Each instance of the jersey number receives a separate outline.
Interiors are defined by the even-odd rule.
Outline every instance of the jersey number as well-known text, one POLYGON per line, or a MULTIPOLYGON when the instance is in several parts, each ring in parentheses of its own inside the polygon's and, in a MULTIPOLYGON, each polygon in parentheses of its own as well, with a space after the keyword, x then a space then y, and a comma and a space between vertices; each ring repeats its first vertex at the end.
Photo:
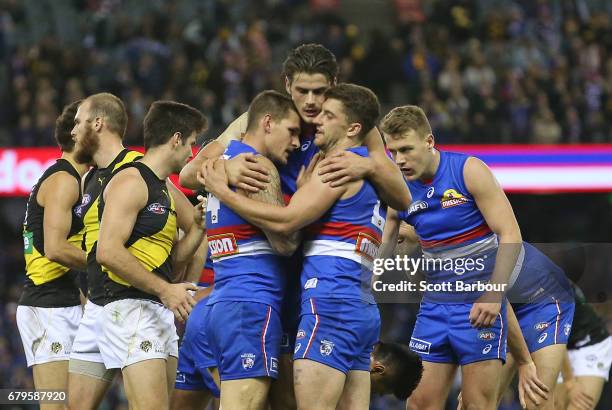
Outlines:
POLYGON ((220 202, 217 197, 211 194, 208 195, 207 208, 207 212, 210 212, 211 216, 211 223, 218 223, 218 212, 220 208, 220 202))

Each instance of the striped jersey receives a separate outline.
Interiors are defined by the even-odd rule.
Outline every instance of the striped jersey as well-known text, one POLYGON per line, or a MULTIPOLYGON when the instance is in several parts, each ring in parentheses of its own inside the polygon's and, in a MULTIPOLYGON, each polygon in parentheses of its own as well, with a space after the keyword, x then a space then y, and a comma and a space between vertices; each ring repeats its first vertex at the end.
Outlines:
MULTIPOLYGON (((370 287, 373 261, 378 255, 386 216, 386 206, 381 204, 374 187, 365 179, 360 190, 350 198, 338 200, 321 219, 305 229, 304 244, 304 263, 301 276, 302 294, 302 302, 312 298, 322 298, 363 300, 369 303, 375 303, 370 287)), ((367 147, 356 147, 348 150, 363 156, 368 156, 367 147)))

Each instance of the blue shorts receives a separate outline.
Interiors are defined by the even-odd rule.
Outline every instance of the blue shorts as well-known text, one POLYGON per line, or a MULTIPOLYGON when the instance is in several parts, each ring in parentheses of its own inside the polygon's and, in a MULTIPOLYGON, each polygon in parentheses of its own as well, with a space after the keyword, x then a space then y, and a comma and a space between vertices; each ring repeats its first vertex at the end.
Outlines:
MULTIPOLYGON (((287 287, 284 297, 280 315, 282 329, 282 333, 280 349, 280 354, 289 354, 293 355, 298 327, 300 320, 300 294, 301 288, 299 281, 292 281, 288 280, 287 287)), ((292 274, 290 271, 288 274, 292 274)))
POLYGON ((512 305, 516 315, 530 353, 554 344, 566 344, 570 335, 575 307, 575 303, 561 302, 553 300, 549 303, 536 303, 514 304, 512 305))
POLYGON ((181 390, 207 390, 211 392, 213 396, 219 398, 220 394, 219 388, 215 383, 208 369, 210 367, 217 367, 208 343, 208 340, 205 329, 210 310, 206 303, 206 299, 202 299, 194 308, 188 318, 184 335, 179 351, 178 366, 175 387, 181 390))
POLYGON ((472 327, 469 320, 469 314, 473 304, 454 304, 432 303, 423 302, 420 307, 415 326, 410 342, 410 348, 421 356, 423 361, 442 363, 453 363, 462 365, 485 360, 500 359, 504 364, 506 357, 507 327, 505 302, 503 305, 497 320, 492 327, 479 329, 472 327))
POLYGON ((294 359, 307 359, 315 361, 336 369, 344 373, 354 370, 370 371, 370 355, 375 344, 379 342, 380 328, 380 317, 377 305, 373 304, 366 304, 361 301, 320 299, 311 298, 302 303, 301 318, 297 332, 294 359))
POLYGON ((276 379, 278 375, 278 359, 280 352, 281 330, 280 318, 278 312, 269 305, 263 303, 242 301, 220 301, 210 306, 209 317, 207 321, 206 330, 209 337, 209 344, 218 368, 221 381, 253 378, 258 377, 270 377, 276 379))

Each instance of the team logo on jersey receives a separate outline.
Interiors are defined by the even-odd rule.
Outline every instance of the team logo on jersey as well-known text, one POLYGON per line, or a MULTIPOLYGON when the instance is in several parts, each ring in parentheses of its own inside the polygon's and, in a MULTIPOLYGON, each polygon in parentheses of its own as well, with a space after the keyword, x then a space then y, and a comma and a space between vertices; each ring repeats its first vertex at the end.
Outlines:
POLYGON ((358 254, 362 255, 366 260, 371 261, 378 257, 380 244, 380 241, 379 241, 370 235, 360 232, 357 239, 355 251, 358 254))
POLYGON ((320 354, 323 356, 329 356, 332 352, 334 347, 334 343, 330 341, 326 340, 322 340, 321 342, 320 349, 320 354))
POLYGON ((302 329, 299 329, 297 333, 296 339, 301 339, 305 337, 306 336, 306 332, 302 329))
POLYGON ((255 361, 256 356, 254 354, 250 353, 243 353, 241 356, 241 361, 243 369, 246 370, 253 368, 255 361))
POLYGON ((547 333, 543 333, 538 339, 538 343, 540 344, 544 342, 545 341, 547 337, 547 333))
POLYGON ((208 237, 208 242, 211 253, 211 258, 216 259, 225 256, 237 254, 239 253, 239 250, 237 242, 233 233, 224 233, 226 234, 213 235, 208 237))
POLYGON ((23 232, 24 252, 26 254, 32 254, 33 252, 33 232, 25 231, 23 232))
POLYGON ((431 343, 423 340, 412 337, 409 344, 410 349, 416 352, 424 354, 429 354, 430 352, 431 343))
POLYGON ((91 198, 90 194, 85 194, 82 198, 81 204, 76 207, 74 211, 75 213, 78 217, 82 217, 82 213, 84 208, 88 205, 91 200, 91 198))
POLYGON ((567 323, 564 326, 564 332, 565 336, 569 336, 571 329, 571 325, 567 323))
POLYGON ((534 324, 534 329, 538 331, 541 331, 546 329, 549 327, 549 323, 545 322, 540 322, 535 325, 534 324))
POLYGON ((434 187, 430 187, 427 192, 426 196, 428 197, 426 198, 431 198, 433 196, 435 189, 434 187))
POLYGON ((463 204, 469 202, 469 199, 454 189, 447 189, 443 194, 441 200, 441 204, 442 208, 447 208, 463 204))
POLYGON ((417 201, 410 206, 407 212, 409 216, 410 215, 419 211, 420 211, 424 210, 428 208, 428 203, 424 201, 417 201))
POLYGON ((159 215, 166 213, 166 212, 168 208, 165 206, 159 203, 151 203, 147 208, 148 211, 157 214, 161 214, 159 215))
POLYGON ((491 344, 487 344, 482 351, 482 354, 487 354, 491 351, 492 347, 492 345, 491 344))
POLYGON ((58 342, 53 342, 50 347, 51 351, 55 354, 59 353, 62 349, 62 344, 58 342))
POLYGON ((140 350, 146 353, 148 353, 150 349, 151 351, 152 346, 152 342, 147 340, 144 341, 140 343, 140 350))
POLYGON ((478 333, 478 338, 482 340, 493 340, 495 337, 495 333, 492 331, 487 330, 483 330, 478 333))

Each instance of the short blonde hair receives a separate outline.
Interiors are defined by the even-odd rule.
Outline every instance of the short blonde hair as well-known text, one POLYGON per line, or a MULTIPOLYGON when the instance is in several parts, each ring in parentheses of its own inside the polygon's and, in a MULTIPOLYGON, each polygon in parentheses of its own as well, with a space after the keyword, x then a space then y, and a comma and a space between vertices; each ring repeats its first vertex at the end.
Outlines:
POLYGON ((413 105, 406 105, 393 108, 390 112, 385 115, 380 124, 380 127, 383 132, 390 135, 403 135, 411 131, 415 131, 420 137, 425 138, 427 135, 432 134, 432 129, 425 113, 420 107, 413 105))

